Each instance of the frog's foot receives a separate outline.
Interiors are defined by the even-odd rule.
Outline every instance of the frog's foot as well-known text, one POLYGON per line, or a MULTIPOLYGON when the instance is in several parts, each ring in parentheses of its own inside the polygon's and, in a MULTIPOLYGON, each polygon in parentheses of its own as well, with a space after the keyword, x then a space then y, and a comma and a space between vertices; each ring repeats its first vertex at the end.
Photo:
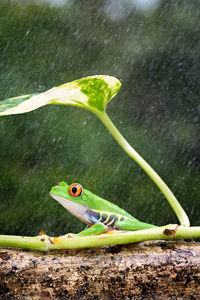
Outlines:
POLYGON ((107 230, 101 234, 112 234, 116 233, 117 229, 116 231, 116 228, 112 227, 108 227, 110 228, 107 228, 107 230))
POLYGON ((71 233, 68 233, 67 236, 67 238, 78 238, 84 236, 84 233, 83 235, 71 233))
POLYGON ((108 234, 114 234, 115 232, 111 230, 110 230, 104 233, 108 234))
POLYGON ((71 233, 67 233, 67 234, 57 237, 53 238, 55 239, 59 239, 72 238, 76 238, 81 236, 78 234, 71 233))

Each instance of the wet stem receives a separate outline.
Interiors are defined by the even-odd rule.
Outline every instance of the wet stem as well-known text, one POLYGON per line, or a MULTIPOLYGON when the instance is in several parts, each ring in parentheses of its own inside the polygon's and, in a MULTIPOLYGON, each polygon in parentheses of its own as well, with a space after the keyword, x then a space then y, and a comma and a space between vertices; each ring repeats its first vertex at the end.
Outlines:
POLYGON ((187 239, 200 238, 200 227, 191 227, 172 225, 167 225, 167 226, 135 231, 119 232, 111 234, 104 234, 92 236, 71 238, 67 237, 67 235, 55 238, 44 235, 32 237, 11 236, 7 235, 0 235, 0 246, 7 247, 15 247, 25 249, 44 251, 52 250, 67 249, 79 248, 98 247, 109 245, 126 244, 130 243, 146 241, 151 240, 174 240, 187 239))
POLYGON ((93 112, 99 118, 109 131, 111 134, 123 149, 147 174, 157 186, 160 190, 165 196, 172 208, 180 222, 181 225, 184 226, 189 227, 190 223, 189 218, 172 192, 169 188, 161 178, 154 170, 136 151, 126 140, 121 134, 115 126, 104 110, 103 112, 97 111, 93 111, 93 112))

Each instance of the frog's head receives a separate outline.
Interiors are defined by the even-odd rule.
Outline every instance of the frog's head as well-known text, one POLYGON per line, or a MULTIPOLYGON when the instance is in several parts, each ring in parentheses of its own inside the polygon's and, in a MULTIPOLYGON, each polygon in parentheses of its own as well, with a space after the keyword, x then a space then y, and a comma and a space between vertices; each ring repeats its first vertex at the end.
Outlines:
POLYGON ((90 222, 88 216, 88 199, 87 190, 84 191, 81 185, 76 183, 69 185, 65 182, 60 182, 55 186, 53 186, 50 192, 50 196, 57 201, 71 213, 80 219, 84 222, 88 224, 90 224, 90 222))

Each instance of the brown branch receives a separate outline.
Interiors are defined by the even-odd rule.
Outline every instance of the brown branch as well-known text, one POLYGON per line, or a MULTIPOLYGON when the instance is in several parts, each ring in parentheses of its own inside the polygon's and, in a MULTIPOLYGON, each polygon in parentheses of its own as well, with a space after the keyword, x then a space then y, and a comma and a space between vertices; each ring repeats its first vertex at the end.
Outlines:
POLYGON ((72 250, 54 251, 45 253, 10 249, 0 249, 0 299, 93 299, 145 299, 151 297, 158 299, 172 299, 171 296, 184 297, 179 299, 200 299, 200 243, 172 242, 158 241, 156 242, 147 242, 135 244, 112 246, 102 248, 80 249, 72 250))

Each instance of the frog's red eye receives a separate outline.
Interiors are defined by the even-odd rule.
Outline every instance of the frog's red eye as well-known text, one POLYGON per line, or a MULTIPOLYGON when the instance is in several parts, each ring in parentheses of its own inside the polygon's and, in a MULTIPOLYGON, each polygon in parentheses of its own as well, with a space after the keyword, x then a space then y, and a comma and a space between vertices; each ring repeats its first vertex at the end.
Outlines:
POLYGON ((81 195, 82 193, 83 188, 82 187, 80 184, 72 184, 69 188, 69 194, 72 196, 77 197, 81 195))

